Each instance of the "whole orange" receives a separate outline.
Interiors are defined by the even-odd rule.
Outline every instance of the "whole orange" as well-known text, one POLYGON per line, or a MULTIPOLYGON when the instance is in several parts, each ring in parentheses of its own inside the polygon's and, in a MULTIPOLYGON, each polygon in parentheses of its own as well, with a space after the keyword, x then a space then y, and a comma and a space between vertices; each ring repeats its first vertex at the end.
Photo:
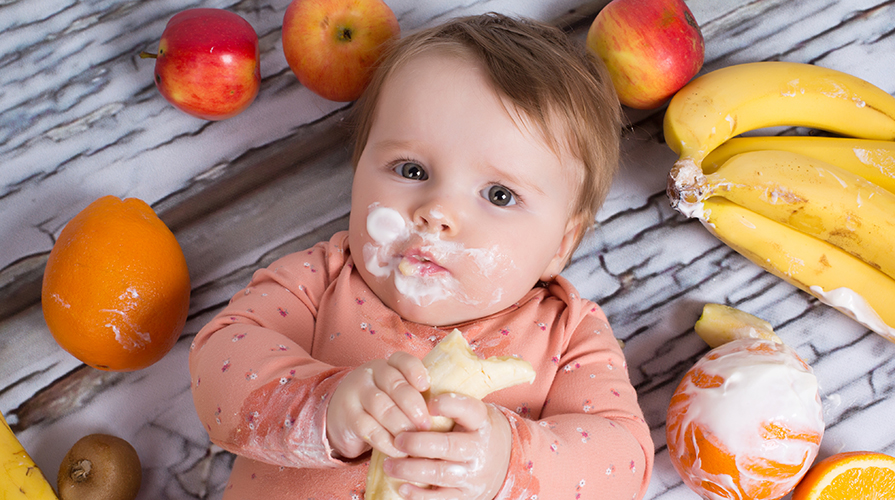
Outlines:
POLYGON ((705 499, 749 498, 755 500, 781 498, 791 491, 806 472, 817 455, 824 429, 823 416, 817 381, 810 367, 788 346, 766 339, 739 339, 716 347, 696 363, 685 375, 672 397, 666 418, 666 438, 671 461, 686 485, 705 499))
POLYGON ((132 371, 147 367, 161 359, 174 345, 182 332, 189 308, 190 280, 185 257, 174 235, 145 202, 135 198, 122 199, 112 196, 105 196, 88 205, 63 228, 50 253, 44 274, 41 295, 43 314, 49 329, 60 346, 83 362, 98 369, 112 371, 132 371))

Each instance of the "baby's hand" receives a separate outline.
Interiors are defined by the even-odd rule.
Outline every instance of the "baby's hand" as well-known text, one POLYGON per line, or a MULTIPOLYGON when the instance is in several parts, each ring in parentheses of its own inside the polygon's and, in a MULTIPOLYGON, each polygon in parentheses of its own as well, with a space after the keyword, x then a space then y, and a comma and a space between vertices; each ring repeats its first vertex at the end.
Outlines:
POLYGON ((384 465, 386 473, 392 477, 433 486, 429 490, 409 483, 401 485, 399 491, 405 499, 414 500, 452 498, 487 500, 493 499, 501 487, 507 474, 512 443, 512 434, 509 422, 498 409, 477 399, 453 394, 444 394, 430 400, 429 413, 452 418, 455 422, 455 428, 449 432, 406 432, 396 436, 396 447, 411 457, 405 458, 388 458, 384 465))
POLYGON ((340 383, 334 392, 329 404, 326 417, 327 437, 334 451, 344 458, 355 458, 373 447, 390 456, 407 456, 394 447, 394 437, 404 431, 430 429, 431 421, 422 392, 429 388, 428 374, 421 360, 405 352, 396 352, 387 360, 376 360, 368 362, 349 373, 340 383))

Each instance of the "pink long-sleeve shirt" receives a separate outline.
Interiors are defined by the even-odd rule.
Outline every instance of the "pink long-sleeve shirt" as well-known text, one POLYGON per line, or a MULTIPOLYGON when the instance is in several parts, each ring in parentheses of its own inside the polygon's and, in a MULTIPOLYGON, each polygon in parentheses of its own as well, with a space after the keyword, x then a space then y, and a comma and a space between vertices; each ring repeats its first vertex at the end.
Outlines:
POLYGON ((402 350, 421 357, 456 327, 481 357, 516 355, 530 362, 536 371, 536 381, 498 391, 484 399, 498 406, 511 422, 513 438, 509 471, 497 499, 559 499, 569 498, 632 499, 645 495, 653 462, 653 444, 626 369, 624 357, 599 306, 579 297, 572 285, 560 277, 546 287, 536 287, 514 306, 479 320, 438 328, 407 322, 385 306, 370 290, 354 267, 345 231, 308 250, 291 254, 256 272, 250 284, 232 298, 228 306, 195 336, 189 359, 195 410, 213 442, 237 455, 225 493, 224 499, 362 499, 368 462, 336 460, 326 439, 325 418, 329 399, 340 380, 357 365, 402 350))

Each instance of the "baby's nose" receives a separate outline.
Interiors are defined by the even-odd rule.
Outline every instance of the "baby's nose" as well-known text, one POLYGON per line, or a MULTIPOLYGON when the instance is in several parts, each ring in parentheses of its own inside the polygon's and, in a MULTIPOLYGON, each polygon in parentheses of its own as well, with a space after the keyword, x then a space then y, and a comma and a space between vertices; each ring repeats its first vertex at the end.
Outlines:
POLYGON ((441 233, 450 233, 454 231, 455 225, 451 219, 446 215, 442 207, 438 206, 432 207, 422 207, 417 212, 415 216, 415 222, 420 229, 428 232, 441 233))

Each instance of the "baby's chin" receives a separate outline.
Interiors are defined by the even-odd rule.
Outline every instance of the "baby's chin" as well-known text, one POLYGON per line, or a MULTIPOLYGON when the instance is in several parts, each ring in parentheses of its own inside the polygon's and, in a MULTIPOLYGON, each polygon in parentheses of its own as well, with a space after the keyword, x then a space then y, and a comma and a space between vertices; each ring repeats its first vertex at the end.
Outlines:
POLYGON ((406 321, 439 328, 459 325, 486 317, 498 312, 513 304, 502 301, 494 301, 478 303, 470 303, 469 297, 458 298, 454 296, 450 296, 422 304, 399 293, 395 293, 383 300, 384 304, 394 311, 406 321))
POLYGON ((477 319, 483 316, 481 310, 470 310, 469 306, 462 305, 447 299, 425 306, 420 306, 404 297, 400 297, 392 304, 385 304, 398 313, 404 321, 440 328, 456 325, 477 319))

